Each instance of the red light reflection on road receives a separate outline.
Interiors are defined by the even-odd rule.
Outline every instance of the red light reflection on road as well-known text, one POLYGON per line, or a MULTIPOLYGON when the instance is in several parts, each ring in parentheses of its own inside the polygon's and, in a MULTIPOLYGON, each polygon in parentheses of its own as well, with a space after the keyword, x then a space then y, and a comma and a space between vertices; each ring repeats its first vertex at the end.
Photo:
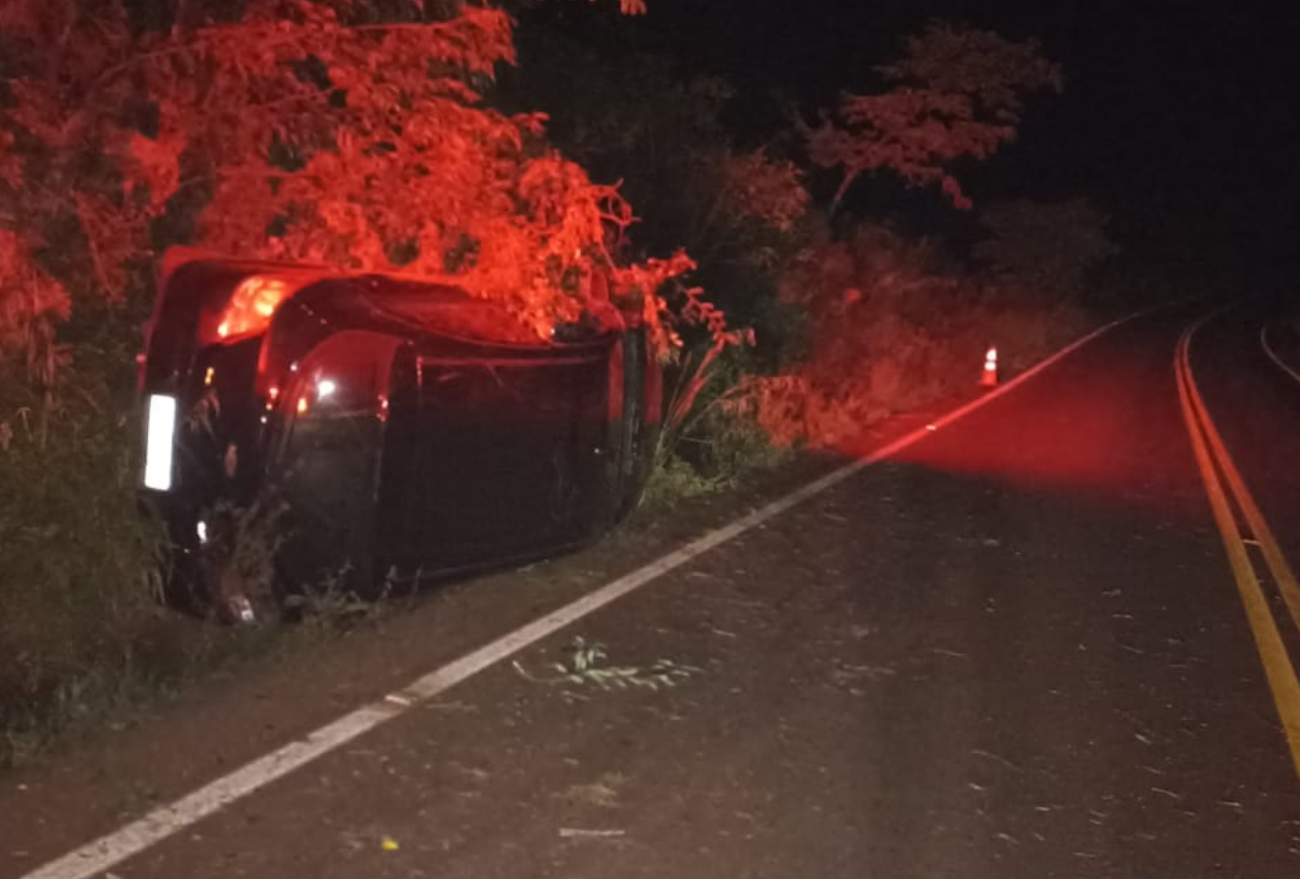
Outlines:
POLYGON ((1036 379, 941 429, 892 456, 892 461, 1040 493, 1062 494, 1092 502, 1148 510, 1163 519, 1205 518, 1205 504, 1179 411, 1171 369, 1167 381, 1134 382, 1134 375, 1151 375, 1150 364, 1116 361, 1103 370, 1091 369, 1067 380, 1036 379))

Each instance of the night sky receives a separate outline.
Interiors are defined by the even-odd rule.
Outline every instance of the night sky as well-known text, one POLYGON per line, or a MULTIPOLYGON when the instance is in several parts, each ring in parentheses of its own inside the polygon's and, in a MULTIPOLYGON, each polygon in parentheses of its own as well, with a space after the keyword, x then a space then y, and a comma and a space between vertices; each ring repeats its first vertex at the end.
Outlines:
POLYGON ((1066 93, 1031 104, 1020 139, 971 182, 972 193, 1049 198, 1086 195, 1106 207, 1129 237, 1166 238, 1165 247, 1212 247, 1282 266, 1298 228, 1295 207, 1300 195, 1294 156, 1300 136, 1291 61, 1300 51, 1300 11, 1284 0, 1208 4, 1179 0, 859 0, 746 0, 649 0, 649 16, 622 22, 609 4, 542 4, 589 39, 610 40, 677 57, 685 69, 720 74, 739 89, 739 113, 751 101, 757 114, 774 88, 799 97, 807 107, 831 102, 839 91, 871 88, 873 66, 893 55, 901 39, 934 16, 993 29, 1009 37, 1039 37, 1048 55, 1065 67, 1066 93))

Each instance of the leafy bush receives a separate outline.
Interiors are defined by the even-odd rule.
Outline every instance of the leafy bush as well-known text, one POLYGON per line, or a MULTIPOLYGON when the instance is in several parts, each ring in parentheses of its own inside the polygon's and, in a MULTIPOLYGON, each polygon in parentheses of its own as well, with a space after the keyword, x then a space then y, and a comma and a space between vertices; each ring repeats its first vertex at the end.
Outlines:
POLYGON ((847 243, 824 239, 811 247, 783 282, 782 297, 806 309, 808 325, 807 354, 794 365, 773 375, 745 379, 733 405, 752 413, 778 446, 805 442, 833 448, 857 438, 867 426, 894 413, 909 410, 974 387, 986 346, 997 344, 1005 370, 1013 372, 1033 362, 1085 325, 1083 314, 1070 303, 1051 304, 1012 290, 985 284, 946 261, 931 242, 909 240, 878 226, 862 226, 847 243))

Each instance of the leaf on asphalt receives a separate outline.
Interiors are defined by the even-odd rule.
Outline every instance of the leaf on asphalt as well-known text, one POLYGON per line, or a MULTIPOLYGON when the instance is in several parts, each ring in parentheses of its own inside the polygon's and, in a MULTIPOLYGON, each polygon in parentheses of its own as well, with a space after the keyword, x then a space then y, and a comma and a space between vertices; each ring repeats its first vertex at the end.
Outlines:
MULTIPOLYGON (((530 673, 517 661, 511 662, 519 675, 532 682, 566 686, 592 686, 602 691, 625 690, 636 688, 656 692, 663 688, 672 688, 696 674, 704 672, 702 668, 675 662, 667 658, 660 658, 648 666, 626 665, 606 665, 609 655, 605 645, 598 643, 589 643, 577 636, 570 645, 566 662, 552 662, 549 667, 557 673, 548 677, 539 677, 530 673)), ((572 689, 565 692, 572 695, 572 689)))

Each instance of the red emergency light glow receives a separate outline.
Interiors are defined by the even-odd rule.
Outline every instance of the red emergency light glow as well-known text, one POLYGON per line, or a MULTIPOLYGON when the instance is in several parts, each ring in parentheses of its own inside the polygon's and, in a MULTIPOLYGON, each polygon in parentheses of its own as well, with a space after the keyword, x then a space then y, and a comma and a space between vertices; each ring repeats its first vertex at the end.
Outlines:
POLYGON ((223 339, 264 331, 276 309, 289 292, 289 287, 283 280, 255 275, 244 280, 235 288, 217 329, 218 336, 223 339))

